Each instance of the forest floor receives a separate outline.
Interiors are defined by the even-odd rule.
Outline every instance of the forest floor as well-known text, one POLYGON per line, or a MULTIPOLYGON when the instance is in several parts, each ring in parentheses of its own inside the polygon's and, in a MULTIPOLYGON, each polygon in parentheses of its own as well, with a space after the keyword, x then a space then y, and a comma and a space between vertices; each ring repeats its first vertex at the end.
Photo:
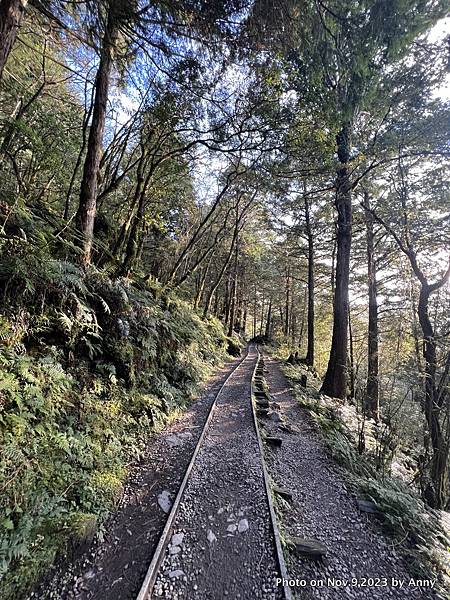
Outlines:
POLYGON ((301 582, 293 591, 295 597, 307 600, 316 598, 331 599, 423 598, 436 599, 436 595, 429 582, 416 581, 412 568, 397 551, 391 539, 383 534, 373 515, 358 510, 357 497, 350 491, 338 466, 328 456, 322 440, 307 411, 301 407, 293 392, 292 385, 281 371, 281 363, 269 357, 265 357, 266 379, 272 400, 276 402, 282 421, 281 426, 264 419, 264 425, 267 435, 276 435, 283 440, 280 448, 266 452, 271 477, 276 485, 292 492, 292 502, 279 500, 278 511, 285 539, 301 538, 316 541, 324 547, 326 554, 322 560, 314 561, 293 551, 288 553, 288 576, 301 582))
MULTIPOLYGON (((265 357, 266 379, 270 389, 271 408, 279 414, 280 420, 263 419, 260 423, 264 436, 272 433, 283 440, 280 448, 266 449, 265 456, 273 482, 289 490, 292 495, 290 503, 277 498, 276 504, 286 548, 289 578, 298 580, 299 586, 292 589, 295 597, 307 600, 317 598, 332 599, 420 598, 434 600, 438 597, 432 589, 418 585, 412 571, 373 517, 359 511, 355 495, 349 490, 339 469, 329 457, 319 434, 307 413, 300 405, 277 360, 265 357), (295 536, 316 540, 326 548, 326 556, 320 560, 303 557, 289 550, 288 540, 295 536)), ((216 416, 212 421, 184 496, 175 524, 174 534, 155 587, 156 594, 172 600, 197 597, 218 600, 222 598, 279 598, 281 590, 275 590, 272 585, 276 569, 267 508, 264 504, 256 438, 251 430, 250 389, 255 357, 251 356, 232 378, 233 383, 218 403, 216 416)), ((238 359, 220 370, 210 381, 201 397, 151 441, 145 457, 133 467, 119 508, 107 526, 103 541, 98 540, 67 565, 58 564, 47 579, 28 599, 87 600, 128 600, 136 597, 167 517, 167 512, 178 488, 218 389, 236 364, 238 359)))
POLYGON ((202 430, 211 406, 222 384, 240 360, 235 358, 220 369, 209 380, 202 394, 182 413, 164 428, 160 434, 151 436, 147 450, 141 460, 130 467, 130 473, 118 508, 106 524, 102 539, 97 539, 89 546, 77 549, 74 556, 61 559, 37 588, 26 597, 30 600, 130 600, 136 598, 167 518, 167 513, 158 502, 158 496, 162 505, 167 497, 167 505, 174 499, 202 430))

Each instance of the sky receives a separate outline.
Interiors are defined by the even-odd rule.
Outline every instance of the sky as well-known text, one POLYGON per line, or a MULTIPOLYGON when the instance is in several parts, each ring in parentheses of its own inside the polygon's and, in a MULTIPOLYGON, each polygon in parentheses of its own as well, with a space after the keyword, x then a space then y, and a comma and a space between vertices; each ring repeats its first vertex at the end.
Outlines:
MULTIPOLYGON (((446 36, 450 35, 450 17, 446 17, 438 21, 434 27, 430 31, 427 37, 430 42, 434 43, 443 40, 446 36)), ((440 87, 432 94, 433 98, 440 98, 445 101, 450 101, 450 74, 447 74, 447 76, 440 87)))

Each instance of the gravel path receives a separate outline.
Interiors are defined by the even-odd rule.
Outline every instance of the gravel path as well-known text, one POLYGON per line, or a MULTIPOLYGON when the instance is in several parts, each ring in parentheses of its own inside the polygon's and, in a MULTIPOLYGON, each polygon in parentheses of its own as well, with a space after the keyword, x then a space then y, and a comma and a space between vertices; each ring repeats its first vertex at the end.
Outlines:
POLYGON ((211 422, 185 490, 175 522, 171 542, 166 551, 154 588, 153 597, 169 598, 173 600, 218 600, 224 598, 248 600, 256 599, 279 600, 282 596, 281 590, 276 588, 275 580, 278 575, 276 555, 266 496, 256 434, 252 420, 251 403, 251 377, 257 357, 256 349, 251 346, 248 357, 231 378, 219 399, 211 422))
POLYGON ((241 359, 236 359, 227 364, 210 379, 203 393, 181 414, 160 433, 151 437, 147 450, 141 460, 131 467, 119 508, 106 524, 105 537, 102 542, 96 541, 85 548, 78 548, 75 555, 59 562, 35 591, 27 596, 28 600, 132 600, 136 598, 168 515, 161 507, 166 497, 169 503, 176 495, 211 406, 223 382, 241 359))
POLYGON ((289 577, 298 580, 299 585, 292 590, 296 597, 306 600, 319 598, 323 600, 357 599, 362 600, 402 598, 435 600, 436 595, 431 589, 410 584, 410 575, 406 566, 389 541, 372 524, 368 515, 359 512, 355 498, 350 494, 333 464, 327 457, 319 438, 306 412, 301 409, 293 396, 291 385, 281 371, 279 363, 265 356, 266 378, 272 398, 279 406, 279 412, 292 429, 290 434, 269 420, 264 420, 266 431, 283 439, 281 448, 266 451, 269 470, 276 484, 291 491, 294 499, 290 505, 284 504, 282 522, 289 537, 296 536, 317 540, 327 547, 327 557, 321 561, 290 556, 288 567, 289 577), (393 581, 405 583, 402 588, 392 586, 393 581), (358 586, 352 587, 351 578, 356 578, 358 586))

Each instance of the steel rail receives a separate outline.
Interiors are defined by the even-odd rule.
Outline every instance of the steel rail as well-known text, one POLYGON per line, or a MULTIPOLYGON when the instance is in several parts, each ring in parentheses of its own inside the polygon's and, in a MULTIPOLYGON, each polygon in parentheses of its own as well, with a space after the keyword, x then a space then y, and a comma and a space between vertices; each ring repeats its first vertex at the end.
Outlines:
POLYGON ((158 574, 160 566, 164 557, 166 548, 167 548, 175 519, 176 518, 183 494, 187 484, 198 453, 205 437, 214 413, 217 402, 227 384, 231 378, 249 357, 249 346, 246 354, 227 376, 217 393, 215 398, 211 405, 210 409, 201 434, 195 448, 174 502, 171 508, 170 512, 156 548, 139 593, 136 600, 150 600, 150 596, 158 574))
MULTIPOLYGON (((274 536, 278 564, 282 580, 288 580, 287 570, 281 543, 281 540, 278 528, 276 515, 273 503, 270 482, 270 478, 266 466, 264 456, 264 448, 259 428, 256 412, 256 404, 254 392, 254 379, 260 362, 261 354, 258 347, 256 347, 258 355, 253 372, 251 382, 251 400, 253 420, 259 446, 261 463, 263 472, 264 484, 269 510, 272 528, 274 536)), ((282 586, 284 596, 285 600, 293 600, 292 592, 288 586, 282 586)))

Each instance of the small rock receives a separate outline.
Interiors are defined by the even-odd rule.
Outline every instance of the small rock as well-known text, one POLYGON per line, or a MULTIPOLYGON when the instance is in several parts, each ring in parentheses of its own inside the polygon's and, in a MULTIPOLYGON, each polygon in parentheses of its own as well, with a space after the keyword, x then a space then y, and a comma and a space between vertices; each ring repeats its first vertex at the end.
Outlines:
POLYGON ((207 539, 210 544, 211 544, 218 540, 217 539, 216 535, 211 531, 213 530, 208 530, 207 535, 207 539))
POLYGON ((274 422, 280 423, 282 420, 282 418, 277 411, 272 411, 268 413, 268 417, 274 422))
POLYGON ((95 571, 92 569, 91 569, 84 574, 84 579, 91 579, 95 577, 95 571))
POLYGON ((372 514, 379 515, 381 514, 379 509, 377 505, 373 502, 365 500, 357 500, 357 504, 360 511, 366 513, 372 514))
POLYGON ((236 529, 237 529, 237 525, 234 523, 232 523, 227 527, 227 531, 231 533, 235 533, 236 529))
POLYGON ((280 429, 288 433, 293 433, 294 431, 292 427, 288 424, 284 423, 281 423, 279 427, 280 427, 280 429))
POLYGON ((171 447, 175 447, 181 445, 182 441, 179 438, 179 437, 173 434, 172 434, 168 436, 167 436, 166 440, 169 446, 171 447))
POLYGON ((294 499, 293 498, 292 493, 288 490, 284 488, 277 486, 273 486, 273 491, 284 499, 290 502, 294 499))
POLYGON ((169 550, 169 554, 171 555, 175 555, 179 553, 181 551, 181 547, 179 546, 170 546, 169 550))
POLYGON ((173 535, 171 539, 171 544, 174 546, 179 546, 182 544, 184 537, 184 533, 182 533, 180 532, 173 535))
POLYGON ((238 532, 241 533, 242 533, 248 530, 249 528, 248 520, 246 519, 241 519, 238 524, 238 532))
POLYGON ((176 578, 183 577, 184 576, 184 572, 180 569, 175 569, 177 570, 170 571, 168 575, 170 579, 174 579, 176 578))
POLYGON ((165 490, 159 494, 157 499, 159 507, 166 513, 167 513, 171 510, 172 503, 171 498, 170 500, 171 494, 166 490, 165 490))
POLYGON ((267 438, 266 436, 266 443, 272 446, 279 447, 281 447, 282 443, 282 439, 277 437, 268 436, 267 438))
POLYGON ((300 555, 305 556, 312 558, 317 559, 321 558, 326 555, 327 551, 326 547, 318 541, 313 539, 309 540, 303 538, 297 537, 291 538, 291 540, 295 553, 300 555))

